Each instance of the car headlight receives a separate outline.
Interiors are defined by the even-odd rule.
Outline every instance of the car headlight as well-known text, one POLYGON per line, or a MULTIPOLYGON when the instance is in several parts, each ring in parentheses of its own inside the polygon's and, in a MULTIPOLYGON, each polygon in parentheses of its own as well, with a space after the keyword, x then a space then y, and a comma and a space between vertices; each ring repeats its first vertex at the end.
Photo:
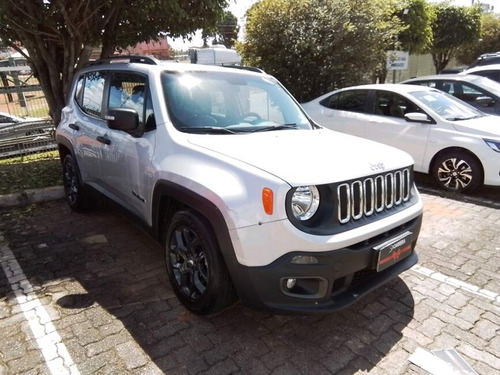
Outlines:
POLYGON ((487 139, 484 139, 484 140, 489 147, 493 150, 500 153, 500 141, 496 141, 487 139))
POLYGON ((319 206, 320 201, 319 192, 316 186, 301 186, 297 187, 291 198, 291 206, 293 214, 298 220, 304 221, 310 219, 316 212, 319 206))

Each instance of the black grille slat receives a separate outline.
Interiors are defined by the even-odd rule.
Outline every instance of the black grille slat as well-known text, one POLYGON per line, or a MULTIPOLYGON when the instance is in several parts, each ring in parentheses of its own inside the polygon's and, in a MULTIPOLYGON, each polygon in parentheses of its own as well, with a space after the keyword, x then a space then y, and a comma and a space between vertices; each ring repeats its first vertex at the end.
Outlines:
POLYGON ((349 183, 342 183, 337 186, 337 207, 338 219, 341 224, 346 224, 353 221, 357 221, 365 217, 369 217, 375 214, 390 210, 403 204, 410 199, 411 184, 412 182, 410 169, 406 168, 402 170, 393 171, 362 179, 356 180, 349 183))

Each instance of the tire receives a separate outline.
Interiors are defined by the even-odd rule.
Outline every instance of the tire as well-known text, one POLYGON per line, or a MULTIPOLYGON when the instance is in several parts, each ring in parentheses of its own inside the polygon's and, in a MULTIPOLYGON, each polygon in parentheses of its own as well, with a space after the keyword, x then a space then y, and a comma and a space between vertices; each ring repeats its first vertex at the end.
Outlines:
POLYGON ((437 156, 432 168, 432 173, 434 178, 440 187, 446 190, 456 192, 462 192, 471 191, 482 185, 482 169, 479 161, 474 156, 462 151, 450 151, 437 156))
POLYGON ((83 212, 89 210, 92 206, 93 200, 85 191, 80 181, 80 176, 77 164, 72 155, 66 155, 63 161, 63 183, 67 202, 71 209, 77 212, 83 212))
POLYGON ((174 214, 167 228, 165 260, 169 279, 176 295, 186 308, 197 314, 208 314, 216 312, 232 304, 236 299, 236 294, 212 229, 203 217, 190 210, 181 210, 174 214))

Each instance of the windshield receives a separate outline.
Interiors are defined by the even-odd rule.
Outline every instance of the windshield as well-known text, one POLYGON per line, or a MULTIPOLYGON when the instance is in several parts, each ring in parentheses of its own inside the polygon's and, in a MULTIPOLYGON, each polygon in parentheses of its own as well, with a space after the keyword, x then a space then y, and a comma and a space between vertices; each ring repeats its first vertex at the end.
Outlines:
POLYGON ((481 79, 476 82, 477 81, 471 81, 482 87, 486 89, 498 97, 500 97, 500 83, 492 80, 492 79, 481 77, 481 79))
POLYGON ((311 124, 300 108, 283 88, 276 79, 264 75, 260 76, 246 75, 230 72, 163 72, 162 79, 164 93, 171 119, 175 127, 183 132, 225 134, 274 130, 295 129, 312 129, 311 124))
POLYGON ((426 91, 410 92, 409 94, 417 99, 431 109, 437 114, 447 120, 454 121, 465 120, 485 116, 485 114, 477 110, 473 107, 448 94, 438 91, 426 91))

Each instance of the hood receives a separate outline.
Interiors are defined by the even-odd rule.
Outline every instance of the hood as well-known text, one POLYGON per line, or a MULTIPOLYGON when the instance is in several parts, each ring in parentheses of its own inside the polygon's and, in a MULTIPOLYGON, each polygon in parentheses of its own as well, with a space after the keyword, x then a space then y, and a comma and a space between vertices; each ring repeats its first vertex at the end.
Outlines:
POLYGON ((488 115, 483 117, 468 120, 454 121, 450 122, 457 131, 463 132, 480 136, 488 136, 498 138, 500 138, 500 116, 488 115))
POLYGON ((325 129, 319 130, 287 130, 229 135, 211 135, 189 134, 188 141, 192 144, 230 157, 246 163, 272 174, 287 182, 292 186, 309 185, 317 185, 348 180, 366 176, 389 170, 406 167, 413 164, 413 159, 407 153, 385 145, 356 137, 325 129))

